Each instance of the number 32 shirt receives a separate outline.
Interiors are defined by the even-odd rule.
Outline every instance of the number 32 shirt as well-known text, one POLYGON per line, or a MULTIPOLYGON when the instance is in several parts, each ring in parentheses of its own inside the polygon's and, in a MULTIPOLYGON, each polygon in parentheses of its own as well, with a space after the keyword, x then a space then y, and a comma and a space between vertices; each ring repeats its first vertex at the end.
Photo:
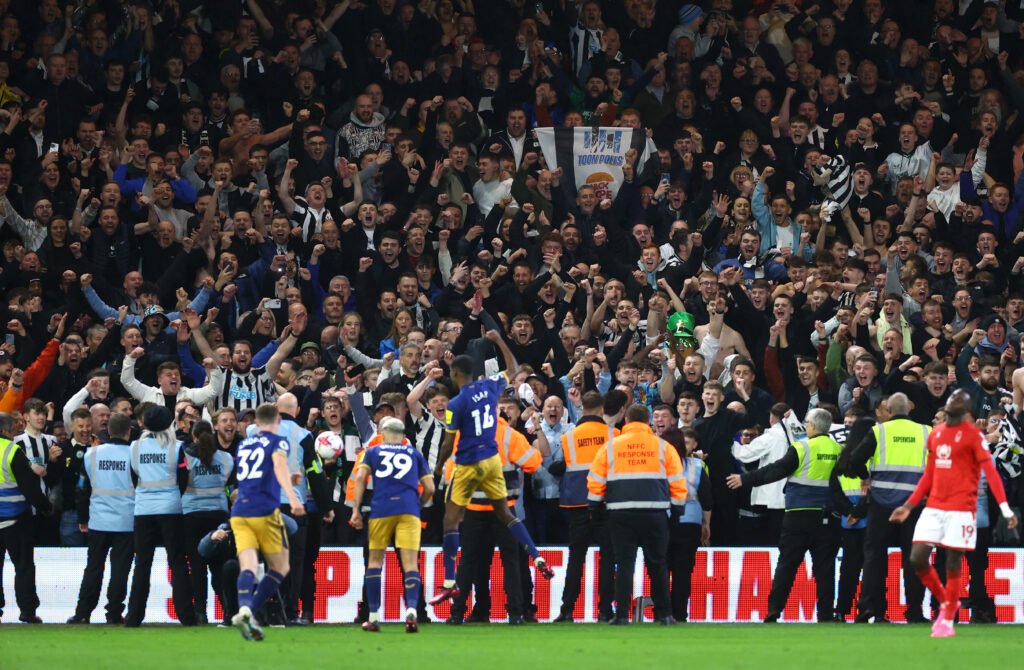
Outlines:
POLYGON ((238 497, 232 508, 232 517, 260 517, 269 515, 279 507, 281 488, 275 476, 272 455, 276 453, 282 453, 287 457, 290 448, 287 440, 277 434, 261 431, 243 440, 238 446, 236 468, 238 484, 238 497))
POLYGON ((382 444, 377 447, 363 451, 363 459, 359 466, 368 469, 373 478, 374 490, 369 518, 380 518, 408 514, 420 517, 420 494, 418 488, 420 480, 432 476, 424 456, 415 448, 406 444, 382 444))
POLYGON ((446 431, 452 433, 459 432, 459 446, 455 456, 456 463, 462 465, 471 465, 497 455, 496 433, 497 403, 506 386, 506 381, 503 375, 495 379, 486 379, 473 382, 462 387, 459 394, 449 402, 446 415, 446 431))

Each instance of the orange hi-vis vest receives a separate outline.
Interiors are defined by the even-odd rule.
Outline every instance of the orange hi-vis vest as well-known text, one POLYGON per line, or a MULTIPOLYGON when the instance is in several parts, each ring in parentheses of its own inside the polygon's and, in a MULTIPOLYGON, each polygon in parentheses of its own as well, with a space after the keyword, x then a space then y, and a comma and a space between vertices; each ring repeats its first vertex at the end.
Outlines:
POLYGON ((620 436, 599 449, 593 460, 588 478, 588 501, 605 502, 608 510, 636 510, 669 509, 671 505, 684 506, 687 498, 687 486, 682 462, 676 449, 654 434, 650 426, 644 423, 632 422, 625 425, 620 436))
MULTIPOLYGON (((508 496, 508 506, 513 506, 521 494, 523 482, 521 471, 536 472, 542 464, 543 458, 539 450, 534 447, 523 434, 513 428, 503 419, 499 417, 496 432, 496 439, 508 496)), ((493 506, 480 490, 474 492, 467 509, 471 511, 493 511, 493 506)))
POLYGON ((565 472, 560 483, 560 506, 567 508, 587 506, 587 476, 594 458, 600 448, 613 440, 620 433, 617 429, 602 422, 589 420, 571 428, 561 438, 563 455, 565 463, 565 472))
MULTIPOLYGON (((348 507, 354 507, 355 476, 359 466, 362 463, 365 450, 378 446, 384 442, 383 436, 378 433, 368 441, 364 450, 358 454, 353 468, 346 483, 345 496, 345 505, 348 507)), ((365 514, 370 512, 373 493, 373 486, 372 477, 369 473, 366 478, 366 487, 361 504, 361 512, 365 514)), ((403 437, 402 444, 410 444, 409 440, 403 437)))
MULTIPOLYGON (((522 490, 522 479, 518 469, 528 472, 535 472, 541 466, 543 458, 540 452, 532 446, 524 435, 510 426, 502 417, 497 418, 496 437, 499 457, 501 461, 508 495, 508 503, 510 507, 514 505, 522 490)), ((466 509, 472 511, 493 511, 493 507, 481 491, 476 491, 466 509)), ((458 449, 459 436, 457 432, 451 456, 445 464, 444 473, 444 481, 446 486, 451 484, 455 462, 454 456, 458 449)))

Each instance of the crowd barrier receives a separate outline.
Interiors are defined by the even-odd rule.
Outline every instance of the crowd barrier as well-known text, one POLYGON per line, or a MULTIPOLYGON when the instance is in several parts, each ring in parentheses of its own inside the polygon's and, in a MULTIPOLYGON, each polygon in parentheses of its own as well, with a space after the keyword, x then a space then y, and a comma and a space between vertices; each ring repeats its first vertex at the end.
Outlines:
MULTIPOLYGON (((767 601, 778 550, 767 548, 700 549, 693 574, 689 618, 691 622, 740 623, 761 621, 767 612, 767 601)), ((349 547, 324 547, 316 563, 315 621, 327 623, 351 623, 355 616, 363 582, 362 549, 349 547)), ((35 553, 37 587, 41 605, 38 613, 46 623, 62 623, 73 615, 86 557, 85 548, 38 548, 35 553)), ((1024 549, 992 549, 986 580, 1000 623, 1024 623, 1024 549)), ((541 552, 557 573, 553 580, 538 579, 534 571, 537 619, 547 622, 559 614, 568 550, 550 546, 541 552)), ((177 621, 171 597, 170 575, 162 548, 157 550, 154 560, 152 584, 146 616, 147 623, 167 623, 177 621)), ((782 622, 814 622, 815 589, 809 556, 799 570, 782 622)), ((381 613, 383 621, 400 621, 404 610, 401 602, 402 582, 394 552, 388 551, 384 575, 385 588, 381 613)), ((597 549, 590 549, 584 571, 584 587, 575 609, 576 622, 594 622, 597 617, 597 549)), ((899 550, 889 553, 888 591, 890 595, 888 618, 896 623, 902 621, 905 607, 899 550)), ((439 547, 428 547, 423 549, 421 571, 428 600, 443 581, 443 558, 439 547)), ((500 621, 505 618, 502 568, 496 552, 491 569, 492 620, 500 621)), ((7 561, 3 574, 7 621, 16 620, 13 566, 7 561)), ((649 585, 639 555, 634 583, 635 596, 649 595, 649 585)), ((212 591, 208 600, 210 621, 219 621, 222 615, 212 591)), ((447 618, 450 604, 444 603, 428 611, 433 619, 447 618)), ((106 591, 105 583, 98 608, 93 614, 92 622, 103 622, 106 591)), ((648 619, 653 615, 649 607, 645 614, 648 619)), ((104 579, 109 579, 109 564, 104 579)))

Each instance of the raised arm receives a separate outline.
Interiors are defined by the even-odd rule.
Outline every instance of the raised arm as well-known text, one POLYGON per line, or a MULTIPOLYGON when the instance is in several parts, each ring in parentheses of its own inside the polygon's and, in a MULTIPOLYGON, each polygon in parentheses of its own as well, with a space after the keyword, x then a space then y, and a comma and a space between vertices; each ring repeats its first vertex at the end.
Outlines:
POLYGON ((121 385, 136 399, 142 401, 146 399, 148 395, 159 392, 159 389, 145 385, 138 381, 135 376, 135 366, 137 359, 144 355, 145 351, 140 347, 136 347, 125 357, 120 377, 121 385))
POLYGON ((417 420, 422 416, 423 408, 420 401, 427 388, 434 382, 442 377, 444 372, 437 360, 426 363, 423 370, 424 376, 411 390, 406 398, 406 402, 410 415, 417 420))
POLYGON ((308 317, 304 312, 295 316, 291 323, 287 324, 282 330, 283 341, 279 345, 277 350, 267 363, 266 372, 270 379, 274 379, 283 361, 291 354, 299 340, 299 336, 305 329, 308 321, 308 317))
POLYGON ((489 330, 484 336, 493 343, 500 351, 504 359, 505 365, 505 374, 509 384, 513 381, 518 370, 518 364, 514 355, 497 330, 489 330))
POLYGON ((291 178, 293 170, 298 166, 298 160, 293 158, 289 158, 286 163, 282 177, 278 185, 277 193, 283 209, 287 214, 291 215, 296 207, 296 203, 288 191, 288 183, 291 178))

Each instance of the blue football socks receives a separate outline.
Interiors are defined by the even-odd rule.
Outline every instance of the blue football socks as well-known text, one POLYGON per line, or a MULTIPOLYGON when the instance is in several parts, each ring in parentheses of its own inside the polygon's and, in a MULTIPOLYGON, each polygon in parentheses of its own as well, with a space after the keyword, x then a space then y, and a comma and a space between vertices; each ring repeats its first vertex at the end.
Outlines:
POLYGON ((406 608, 414 610, 418 608, 419 596, 421 585, 421 577, 419 571, 409 571, 405 573, 404 584, 404 595, 406 608))
POLYGON ((249 570, 243 570, 240 574, 237 580, 238 601, 239 607, 248 607, 252 609, 253 598, 256 578, 254 573, 249 570))
POLYGON ((260 582, 252 599, 251 609, 255 612, 259 609, 268 598, 277 593, 284 576, 273 570, 268 570, 260 582))
POLYGON ((454 581, 456 577, 456 565, 458 553, 460 545, 460 534, 458 528, 444 531, 443 541, 444 575, 446 586, 454 581))
POLYGON ((515 519, 508 525, 508 529, 517 542, 525 548, 532 558, 536 559, 539 557, 539 553, 528 531, 519 519, 515 519))
POLYGON ((365 584, 368 612, 371 616, 371 620, 375 620, 380 608, 381 596, 382 568, 368 568, 365 575, 365 584))

